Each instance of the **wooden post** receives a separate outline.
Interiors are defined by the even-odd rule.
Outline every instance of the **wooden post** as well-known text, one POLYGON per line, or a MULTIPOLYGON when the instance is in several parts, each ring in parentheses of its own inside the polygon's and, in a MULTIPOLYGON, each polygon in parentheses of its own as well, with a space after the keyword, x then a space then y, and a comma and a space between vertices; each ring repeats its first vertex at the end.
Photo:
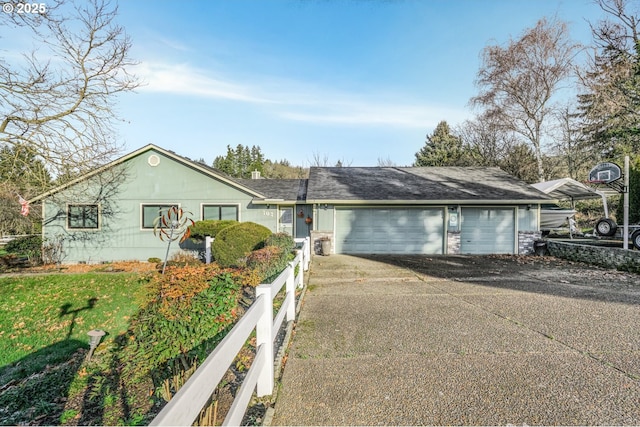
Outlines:
POLYGON ((257 348, 264 346, 263 356, 264 358, 263 369, 258 375, 256 391, 257 396, 260 397, 273 394, 274 385, 274 370, 273 365, 274 361, 273 340, 273 298, 271 285, 265 284, 261 284, 256 289, 256 299, 262 295, 265 295, 262 299, 263 308, 262 313, 256 325, 256 342, 257 348))
MULTIPOLYGON (((289 321, 295 320, 295 270, 293 262, 290 262, 287 267, 288 272, 286 280, 285 289, 285 296, 287 297, 291 296, 290 302, 286 308, 286 320, 289 321)), ((303 270, 300 268, 300 272, 303 270)))
POLYGON ((210 264, 211 262, 212 257, 211 246, 214 239, 210 236, 205 236, 205 256, 206 264, 210 264))

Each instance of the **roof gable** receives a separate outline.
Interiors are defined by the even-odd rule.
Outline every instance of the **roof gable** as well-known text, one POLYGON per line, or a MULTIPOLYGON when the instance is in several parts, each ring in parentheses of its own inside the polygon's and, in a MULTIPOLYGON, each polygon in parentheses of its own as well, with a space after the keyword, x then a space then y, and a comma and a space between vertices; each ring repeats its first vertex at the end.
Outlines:
POLYGON ((44 193, 37 196, 29 201, 31 203, 41 200, 91 178, 109 169, 125 163, 134 158, 151 151, 154 151, 167 157, 185 166, 198 171, 212 178, 216 179, 245 192, 255 197, 264 198, 265 196, 254 188, 248 187, 238 180, 231 177, 216 169, 200 163, 178 155, 171 151, 159 147, 153 144, 149 144, 113 161, 101 167, 95 169, 69 182, 54 188, 44 193))

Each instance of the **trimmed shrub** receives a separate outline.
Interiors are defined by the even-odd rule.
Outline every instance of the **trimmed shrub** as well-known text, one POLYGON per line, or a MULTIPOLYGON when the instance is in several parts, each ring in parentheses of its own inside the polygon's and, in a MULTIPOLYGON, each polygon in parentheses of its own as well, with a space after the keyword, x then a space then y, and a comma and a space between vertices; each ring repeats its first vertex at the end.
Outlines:
POLYGON ((126 375, 139 378, 153 372, 175 359, 185 359, 191 351, 195 351, 205 342, 212 339, 219 341, 222 334, 235 319, 237 315, 237 304, 241 294, 241 284, 231 272, 221 271, 219 267, 213 265, 201 266, 175 267, 167 270, 166 274, 154 276, 149 284, 150 297, 148 302, 132 320, 127 336, 123 357, 126 375))
POLYGON ((262 283, 272 283, 282 271, 286 268, 288 260, 287 253, 277 246, 265 246, 264 248, 251 252, 247 258, 247 268, 253 269, 261 279, 262 283))
POLYGON ((191 238, 195 240, 204 240, 206 236, 216 237, 216 235, 223 229, 235 225, 239 224, 239 222, 234 220, 205 220, 196 222, 190 227, 191 233, 191 238))
POLYGON ((20 237, 9 242, 5 247, 6 252, 18 255, 19 256, 25 256, 32 262, 39 262, 42 258, 42 247, 43 241, 41 235, 34 235, 30 236, 20 237))
MULTIPOLYGON (((197 257, 197 252, 193 253, 188 251, 181 251, 176 253, 167 261, 166 266, 169 267, 176 267, 197 266, 202 265, 202 261, 197 257)), ((164 264, 160 259, 156 266, 157 271, 161 272, 164 264)))
POLYGON ((213 255, 217 263, 223 267, 230 267, 241 266, 245 264, 246 258, 250 252, 264 247, 265 240, 272 234, 268 228, 252 222, 244 222, 223 229, 217 234, 212 246, 213 255))
POLYGON ((275 233, 269 236, 265 242, 265 246, 275 246, 280 248, 286 252, 291 252, 295 246, 295 243, 293 238, 290 234, 281 232, 279 233, 275 233))

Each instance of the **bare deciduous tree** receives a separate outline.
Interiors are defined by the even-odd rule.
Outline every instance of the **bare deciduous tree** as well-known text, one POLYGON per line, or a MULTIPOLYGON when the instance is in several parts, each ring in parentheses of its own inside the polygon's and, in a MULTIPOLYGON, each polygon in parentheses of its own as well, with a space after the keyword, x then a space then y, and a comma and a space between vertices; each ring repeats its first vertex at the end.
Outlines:
POLYGON ((377 166, 382 167, 395 167, 398 165, 388 156, 385 158, 378 157, 377 162, 377 166))
POLYGON ((519 39, 510 41, 505 47, 494 45, 485 47, 482 56, 482 64, 478 73, 476 83, 480 90, 479 94, 471 100, 471 104, 484 109, 484 115, 507 130, 519 135, 532 146, 537 160, 538 178, 543 181, 544 174, 542 146, 545 138, 546 125, 552 110, 553 97, 559 90, 563 81, 569 77, 572 71, 573 61, 579 46, 570 40, 567 26, 563 21, 541 19, 533 28, 527 29, 519 39))
POLYGON ((562 174, 565 174, 576 180, 583 180, 589 170, 593 165, 594 160, 598 157, 593 145, 584 135, 582 131, 578 113, 574 111, 571 105, 567 104, 555 112, 555 114, 559 129, 558 136, 554 150, 561 166, 562 174))
POLYGON ((473 120, 465 121, 456 131, 462 140, 466 154, 469 158, 468 163, 477 166, 498 167, 514 176, 527 182, 536 182, 537 174, 535 164, 535 158, 530 147, 522 142, 511 132, 506 130, 498 124, 493 122, 489 117, 481 116, 473 120))
POLYGON ((637 15, 639 10, 631 11, 632 2, 629 0, 596 0, 597 5, 606 13, 607 18, 600 20, 595 24, 591 23, 590 25, 596 46, 606 52, 611 56, 625 55, 635 50, 638 39, 638 26, 640 22, 637 15))
POLYGON ((104 0, 93 0, 72 5, 62 1, 49 5, 46 14, 20 17, 16 14, 0 14, 0 24, 7 25, 30 34, 37 49, 28 53, 22 52, 22 61, 0 59, 0 146, 30 146, 55 176, 64 171, 80 172, 104 163, 121 150, 113 127, 118 118, 113 107, 118 94, 135 89, 139 84, 138 79, 127 71, 134 62, 129 58, 131 42, 124 29, 115 23, 117 8, 104 0))

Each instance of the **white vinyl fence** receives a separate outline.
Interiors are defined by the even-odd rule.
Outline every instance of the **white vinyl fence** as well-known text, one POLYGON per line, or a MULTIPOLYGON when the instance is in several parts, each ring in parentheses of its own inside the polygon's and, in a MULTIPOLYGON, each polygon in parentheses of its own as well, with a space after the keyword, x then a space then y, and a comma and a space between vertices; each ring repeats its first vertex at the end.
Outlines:
POLYGON ((289 321, 295 320, 295 287, 302 287, 304 282, 304 271, 308 271, 310 260, 310 239, 296 239, 296 243, 302 243, 302 248, 294 259, 272 284, 260 284, 256 289, 256 300, 228 334, 149 425, 156 426, 165 426, 192 425, 220 382, 238 353, 244 345, 255 328, 256 332, 256 353, 255 358, 222 425, 240 425, 254 391, 259 397, 273 394, 274 385, 274 342, 277 334, 285 319, 289 321), (273 309, 273 299, 285 285, 286 293, 284 301, 274 320, 273 309), (294 269, 299 266, 297 274, 294 269))

